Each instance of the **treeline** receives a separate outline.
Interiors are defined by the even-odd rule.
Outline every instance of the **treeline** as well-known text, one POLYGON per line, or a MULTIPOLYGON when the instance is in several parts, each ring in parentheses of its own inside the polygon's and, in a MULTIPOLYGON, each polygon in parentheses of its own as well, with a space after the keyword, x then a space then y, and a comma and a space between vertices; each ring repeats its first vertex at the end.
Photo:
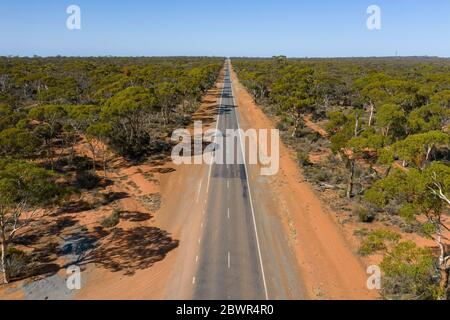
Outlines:
POLYGON ((25 157, 35 155, 44 148, 46 154, 51 156, 52 143, 58 141, 70 144, 80 134, 88 135, 105 143, 124 156, 131 158, 137 158, 161 147, 158 139, 172 128, 186 123, 195 109, 202 94, 214 84, 222 64, 222 59, 202 58, 17 58, 0 58, 0 108, 1 118, 0 129, 0 155, 25 157))
MULTIPOLYGON (((411 243, 401 243, 388 253, 382 266, 386 275, 382 293, 390 297, 430 299, 429 298, 447 299, 450 272, 449 227, 445 222, 448 217, 450 201, 450 60, 434 58, 305 59, 287 59, 283 57, 275 57, 271 59, 233 59, 233 65, 241 81, 249 90, 257 102, 270 114, 280 119, 278 127, 283 131, 287 142, 297 149, 300 163, 305 167, 305 174, 317 182, 342 189, 341 196, 347 198, 362 222, 371 222, 383 213, 393 217, 400 217, 408 224, 417 226, 413 230, 434 240, 438 249, 432 253, 426 250, 421 250, 411 243), (319 141, 333 151, 333 155, 320 163, 311 163, 301 148, 310 148, 307 144, 315 145, 319 141), (305 116, 316 121, 323 121, 327 134, 327 141, 305 129, 305 116)), ((374 237, 373 251, 385 249, 382 237, 374 237)))
POLYGON ((18 232, 30 223, 37 207, 59 200, 80 185, 72 183, 74 171, 77 181, 97 179, 95 171, 101 167, 106 175, 111 154, 118 154, 130 160, 138 160, 155 153, 171 149, 167 141, 173 129, 186 126, 199 105, 203 94, 214 85, 224 62, 221 58, 41 58, 20 58, 0 57, 0 239, 2 247, 1 270, 7 283, 12 273, 14 259, 22 254, 13 248, 14 239, 18 232), (89 163, 84 162, 84 150, 76 150, 79 145, 88 145, 89 163))

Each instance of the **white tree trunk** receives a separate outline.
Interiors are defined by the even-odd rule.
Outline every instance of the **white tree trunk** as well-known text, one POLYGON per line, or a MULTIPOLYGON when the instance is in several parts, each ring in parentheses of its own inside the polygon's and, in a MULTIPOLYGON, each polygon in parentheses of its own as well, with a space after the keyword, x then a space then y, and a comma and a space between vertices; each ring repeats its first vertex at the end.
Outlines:
POLYGON ((1 271, 3 275, 3 280, 4 284, 8 284, 9 282, 9 278, 7 269, 6 264, 6 252, 8 248, 6 243, 4 235, 2 235, 1 254, 1 271))
POLYGON ((370 103, 370 114, 368 126, 371 127, 372 125, 374 114, 375 107, 373 103, 370 103))

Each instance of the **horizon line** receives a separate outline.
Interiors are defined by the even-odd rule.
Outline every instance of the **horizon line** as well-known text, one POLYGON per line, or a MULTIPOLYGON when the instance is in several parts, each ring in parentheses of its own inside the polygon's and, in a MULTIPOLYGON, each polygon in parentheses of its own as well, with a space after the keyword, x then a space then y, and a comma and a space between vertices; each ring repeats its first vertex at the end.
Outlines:
POLYGON ((0 58, 225 58, 223 59, 231 58, 270 59, 276 57, 285 57, 288 59, 349 59, 392 58, 417 58, 440 59, 450 59, 450 56, 428 55, 395 55, 351 56, 289 56, 281 54, 268 56, 270 55, 253 56, 249 55, 236 56, 206 55, 62 55, 58 54, 54 55, 4 55, 0 54, 0 58))

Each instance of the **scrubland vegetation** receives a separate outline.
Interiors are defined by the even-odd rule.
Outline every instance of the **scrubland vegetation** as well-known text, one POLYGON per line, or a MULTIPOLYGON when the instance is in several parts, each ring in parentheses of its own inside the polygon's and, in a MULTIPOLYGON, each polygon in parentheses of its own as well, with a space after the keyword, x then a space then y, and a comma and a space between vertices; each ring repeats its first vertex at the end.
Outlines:
POLYGON ((239 78, 266 113, 276 119, 285 141, 297 152, 299 165, 303 167, 305 177, 324 193, 339 195, 339 201, 331 201, 339 211, 351 211, 350 217, 363 223, 379 222, 387 226, 397 226, 404 232, 414 233, 435 241, 435 247, 423 249, 413 242, 403 240, 392 230, 376 230, 364 234, 360 253, 364 255, 383 252, 385 257, 381 265, 384 275, 382 294, 389 299, 449 299, 450 253, 449 249, 450 163, 450 60, 434 58, 301 59, 287 59, 283 56, 270 59, 233 59, 233 66, 239 78))
MULTIPOLYGON (((30 258, 27 253, 16 248, 15 240, 18 233, 29 231, 32 222, 51 210, 52 206, 64 203, 70 195, 97 185, 100 179, 96 172, 108 176, 108 165, 113 156, 119 156, 130 161, 137 161, 151 155, 170 149, 169 137, 173 129, 189 125, 191 116, 198 107, 202 96, 215 82, 223 65, 223 59, 205 58, 14 58, 0 57, 0 210, 1 270, 5 284, 22 274, 30 258), (78 148, 81 142, 88 146, 86 154, 78 148)), ((101 222, 107 229, 118 224, 119 214, 115 212, 101 222)))
MULTIPOLYGON (((303 169, 304 175, 338 212, 348 212, 348 218, 363 225, 358 234, 361 238, 360 255, 367 256, 378 254, 385 255, 380 265, 384 274, 382 292, 386 299, 448 299, 450 266, 449 227, 450 185, 450 60, 433 58, 291 59, 276 57, 270 59, 232 59, 233 66, 240 80, 267 114, 276 120, 285 142, 296 151, 298 162, 303 169), (427 247, 402 239, 402 233, 410 233, 434 241, 435 245, 427 247), (369 228, 374 223, 382 224, 383 228, 369 228)), ((5 283, 27 276, 27 267, 40 259, 28 251, 22 251, 16 237, 44 226, 34 223, 56 207, 64 207, 72 195, 92 189, 108 176, 112 159, 119 156, 129 162, 136 162, 156 154, 171 151, 170 136, 174 129, 188 125, 204 93, 213 86, 223 65, 223 59, 205 58, 0 58, 0 216, 1 272, 5 283)), ((112 229, 120 223, 120 210, 115 210, 98 222, 105 229, 112 229)), ((161 200, 156 196, 147 199, 151 207, 161 200)), ((100 201, 107 203, 112 200, 105 195, 100 201)))

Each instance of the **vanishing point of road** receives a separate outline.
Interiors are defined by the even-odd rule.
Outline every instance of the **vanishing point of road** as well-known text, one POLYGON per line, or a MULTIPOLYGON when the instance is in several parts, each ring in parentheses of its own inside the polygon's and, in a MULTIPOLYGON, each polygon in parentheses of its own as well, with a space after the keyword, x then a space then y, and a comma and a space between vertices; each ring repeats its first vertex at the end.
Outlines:
MULTIPOLYGON (((224 300, 228 299, 237 300, 296 299, 301 298, 300 282, 295 260, 280 222, 273 224, 274 214, 256 205, 256 201, 252 194, 253 188, 258 189, 258 181, 249 181, 249 164, 211 164, 207 180, 207 195, 204 221, 202 225, 202 234, 199 240, 199 253, 195 260, 197 265, 192 281, 194 300, 224 300)), ((225 68, 225 75, 218 113, 217 127, 224 135, 227 129, 240 129, 239 112, 235 100, 230 72, 231 65, 228 59, 225 68)), ((240 139, 235 152, 242 154, 243 149, 240 139)), ((226 150, 232 146, 225 146, 226 150)))

